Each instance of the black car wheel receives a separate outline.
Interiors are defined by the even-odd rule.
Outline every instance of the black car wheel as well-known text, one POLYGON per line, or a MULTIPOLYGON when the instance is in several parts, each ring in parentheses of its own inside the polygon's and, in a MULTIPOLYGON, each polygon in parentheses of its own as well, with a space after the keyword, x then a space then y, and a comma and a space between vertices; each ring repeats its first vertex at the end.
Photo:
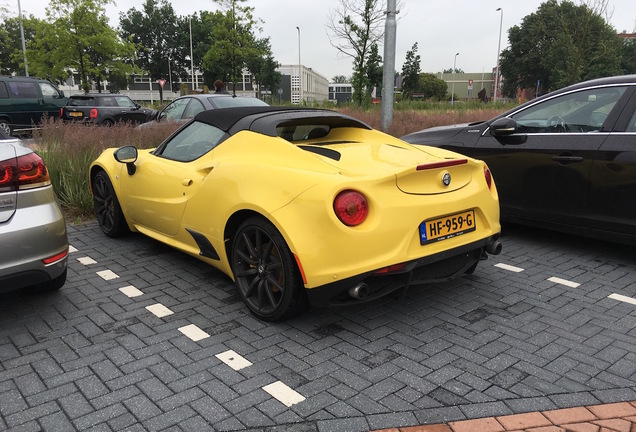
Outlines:
POLYGON ((232 242, 231 253, 231 263, 236 284, 244 301, 250 310, 259 318, 268 321, 282 321, 300 313, 307 306, 307 298, 298 267, 292 254, 282 236, 272 224, 262 219, 252 218, 245 221, 239 228, 232 242))
POLYGON ((0 119, 0 129, 2 130, 9 136, 11 135, 12 131, 10 123, 5 119, 0 119))
POLYGON ((100 227, 105 234, 110 237, 118 237, 128 232, 128 228, 119 203, 110 180, 104 171, 101 171, 94 176, 92 187, 94 207, 95 213, 100 227))

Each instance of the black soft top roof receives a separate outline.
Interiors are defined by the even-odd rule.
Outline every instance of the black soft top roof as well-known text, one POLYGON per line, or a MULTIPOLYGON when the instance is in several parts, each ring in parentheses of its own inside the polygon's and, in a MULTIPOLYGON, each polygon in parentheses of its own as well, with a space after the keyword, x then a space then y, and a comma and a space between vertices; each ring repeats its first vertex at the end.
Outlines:
POLYGON ((281 125, 324 124, 333 128, 338 127, 353 127, 367 129, 372 129, 367 124, 351 117, 330 110, 292 107, 257 106, 259 107, 244 107, 217 109, 204 111, 195 116, 194 120, 209 124, 233 135, 241 130, 249 130, 272 136, 277 136, 276 128, 281 125))

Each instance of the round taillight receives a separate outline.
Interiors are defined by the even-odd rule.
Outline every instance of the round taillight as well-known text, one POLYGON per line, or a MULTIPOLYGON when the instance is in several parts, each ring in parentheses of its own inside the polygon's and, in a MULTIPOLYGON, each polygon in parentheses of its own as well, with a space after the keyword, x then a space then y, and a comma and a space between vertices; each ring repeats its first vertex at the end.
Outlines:
POLYGON ((368 216, 368 204, 366 198, 358 192, 350 190, 346 190, 339 193, 335 198, 333 206, 337 217, 342 223, 348 226, 356 226, 361 224, 368 216))
POLYGON ((94 119, 96 119, 98 116, 98 110, 96 108, 92 108, 90 111, 89 118, 94 119))
POLYGON ((484 166, 484 173, 485 179, 489 189, 491 189, 492 181, 492 176, 490 170, 489 171, 488 167, 484 166))

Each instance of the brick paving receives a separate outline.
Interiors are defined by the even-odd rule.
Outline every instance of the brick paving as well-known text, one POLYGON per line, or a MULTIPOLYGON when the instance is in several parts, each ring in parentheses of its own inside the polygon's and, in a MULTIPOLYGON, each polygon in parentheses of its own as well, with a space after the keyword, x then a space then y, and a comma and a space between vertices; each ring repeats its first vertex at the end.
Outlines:
POLYGON ((522 426, 529 430, 623 430, 636 416, 631 413, 636 396, 636 305, 608 297, 615 293, 627 299, 636 298, 636 260, 631 247, 508 226, 502 255, 481 263, 474 274, 454 281, 412 288, 403 299, 389 298, 353 307, 311 311, 286 323, 272 324, 259 321, 249 314, 229 279, 203 263, 137 234, 121 239, 107 239, 94 223, 69 227, 70 242, 78 251, 71 253, 68 282, 59 292, 36 296, 19 293, 0 294, 0 431, 182 431, 197 430, 344 431, 393 430, 410 431, 509 430, 522 426), (230 350, 251 364, 237 370, 217 356, 230 350), (179 329, 194 328, 206 335, 196 341, 179 329), (269 394, 272 383, 288 392, 283 397, 269 394))

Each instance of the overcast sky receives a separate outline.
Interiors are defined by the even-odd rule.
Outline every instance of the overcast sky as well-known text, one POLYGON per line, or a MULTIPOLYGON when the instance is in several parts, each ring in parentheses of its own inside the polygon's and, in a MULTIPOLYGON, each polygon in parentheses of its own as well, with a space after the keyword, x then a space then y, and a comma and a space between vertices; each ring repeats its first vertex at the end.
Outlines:
MULTIPOLYGON (((488 72, 496 65, 501 13, 496 8, 503 8, 503 22, 501 36, 501 50, 507 46, 507 32, 510 27, 520 24, 524 16, 537 11, 542 0, 403 0, 398 16, 396 43, 396 71, 401 71, 406 53, 417 41, 422 72, 439 72, 453 66, 455 53, 459 53, 456 66, 466 72, 488 72)), ((299 40, 296 26, 300 28, 301 62, 329 79, 336 75, 351 76, 352 62, 350 58, 343 58, 331 44, 327 31, 330 12, 338 6, 341 0, 250 0, 247 4, 255 8, 255 16, 263 20, 261 37, 269 37, 275 59, 282 64, 298 64, 299 40)), ((609 23, 618 31, 632 33, 636 27, 636 0, 608 0, 609 23)), ((217 11, 217 5, 210 0, 171 0, 175 13, 181 16, 189 15, 202 10, 217 11)), ((107 6, 107 14, 113 27, 119 26, 119 12, 124 12, 134 7, 140 10, 144 0, 117 0, 116 4, 107 6)), ((20 0, 23 13, 44 18, 47 0, 20 0)), ((8 9, 10 14, 17 15, 17 0, 0 0, 8 9)))

